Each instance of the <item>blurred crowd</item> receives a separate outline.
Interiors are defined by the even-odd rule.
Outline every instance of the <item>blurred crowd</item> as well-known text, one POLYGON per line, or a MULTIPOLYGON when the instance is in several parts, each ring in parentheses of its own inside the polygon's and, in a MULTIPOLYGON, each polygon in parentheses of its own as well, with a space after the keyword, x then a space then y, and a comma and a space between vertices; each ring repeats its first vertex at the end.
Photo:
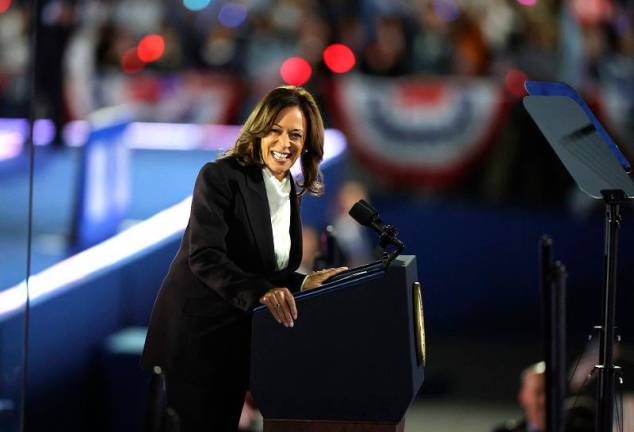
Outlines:
POLYGON ((408 77, 449 80, 481 79, 493 82, 513 98, 503 127, 497 127, 500 145, 492 145, 488 155, 455 186, 455 196, 473 196, 484 201, 547 204, 573 203, 577 198, 568 194, 572 182, 546 145, 533 145, 544 140, 517 101, 525 79, 564 81, 577 89, 599 114, 608 113, 620 145, 631 146, 634 141, 634 2, 627 0, 184 0, 166 2, 158 0, 40 0, 35 23, 27 0, 1 0, 0 5, 0 117, 27 117, 30 99, 29 58, 32 29, 37 26, 39 34, 35 67, 35 113, 38 118, 51 118, 57 126, 57 143, 61 142, 61 126, 71 119, 83 119, 98 108, 124 102, 125 82, 153 77, 171 77, 163 81, 146 81, 133 90, 154 108, 143 120, 204 123, 216 121, 240 124, 256 99, 272 87, 281 84, 280 65, 290 57, 302 57, 313 71, 305 86, 316 96, 328 126, 342 127, 333 121, 332 105, 325 100, 334 75, 321 55, 331 43, 346 44, 356 57, 351 73, 389 78, 408 77), (205 93, 206 78, 233 98, 223 117, 210 115, 221 105, 216 92, 205 93), (149 35, 160 36, 160 43, 149 47, 153 59, 145 63, 136 58, 135 49, 149 35))
MULTIPOLYGON (((278 76, 280 65, 285 58, 300 56, 313 66, 313 75, 307 85, 318 92, 321 80, 330 73, 323 63, 322 50, 333 42, 345 43, 356 54, 356 71, 383 76, 399 76, 413 74, 505 77, 510 69, 516 69, 533 79, 557 79, 577 87, 603 82, 626 87, 633 95, 632 78, 634 74, 634 5, 628 0, 255 0, 218 1, 192 0, 166 2, 155 0, 41 0, 38 23, 41 34, 38 61, 38 88, 54 94, 55 81, 63 81, 74 90, 64 93, 84 102, 73 102, 88 111, 99 105, 99 95, 91 94, 93 80, 107 73, 124 73, 123 55, 146 34, 160 34, 165 42, 165 51, 159 60, 146 67, 155 71, 209 70, 227 72, 242 77, 247 82, 278 76)), ((25 73, 29 62, 30 2, 23 0, 4 0, 5 10, 0 9, 0 73, 1 115, 11 115, 28 87, 25 73)))

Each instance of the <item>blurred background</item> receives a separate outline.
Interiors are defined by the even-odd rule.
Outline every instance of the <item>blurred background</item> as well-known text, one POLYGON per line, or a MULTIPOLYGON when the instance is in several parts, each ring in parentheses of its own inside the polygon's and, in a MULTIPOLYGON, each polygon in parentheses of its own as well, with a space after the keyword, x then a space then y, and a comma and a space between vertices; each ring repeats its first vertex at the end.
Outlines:
MULTIPOLYGON (((544 233, 553 237, 555 257, 567 267, 567 349, 572 393, 592 394, 592 379, 584 380, 597 360, 593 326, 600 324, 603 272, 604 206, 578 189, 521 104, 526 79, 564 81, 580 93, 631 162, 634 149, 634 2, 625 0, 99 0, 0 0, 0 430, 141 430, 144 421, 148 376, 137 365, 153 299, 179 243, 188 215, 188 201, 198 169, 233 144, 240 126, 258 99, 278 84, 303 85, 315 95, 326 121, 325 195, 303 199, 304 270, 341 263, 356 265, 371 260, 376 239, 346 216, 351 204, 364 197, 378 209, 384 221, 397 227, 409 253, 417 256, 419 278, 423 286, 428 358, 425 382, 406 419, 408 431, 487 431, 522 412, 517 402, 521 371, 544 357, 538 243, 544 233)), ((625 376, 623 414, 627 421, 634 332, 634 232, 631 206, 623 206, 619 253, 617 323, 622 337, 616 355, 625 376)), ((245 406, 245 430, 261 430, 261 421, 252 403, 245 406)))

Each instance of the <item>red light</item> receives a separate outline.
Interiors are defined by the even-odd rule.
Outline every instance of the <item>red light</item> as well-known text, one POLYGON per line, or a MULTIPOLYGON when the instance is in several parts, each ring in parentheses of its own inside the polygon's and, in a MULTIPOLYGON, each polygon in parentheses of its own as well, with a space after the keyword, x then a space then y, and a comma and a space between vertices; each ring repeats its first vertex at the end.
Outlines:
POLYGON ((343 44, 332 44, 325 49, 323 53, 323 59, 329 69, 336 73, 345 73, 351 70, 355 64, 355 58, 354 54, 350 48, 343 44))
POLYGON ((522 97, 528 94, 527 93, 524 87, 524 83, 528 78, 526 74, 522 71, 517 69, 512 69, 507 72, 505 79, 505 84, 507 89, 513 96, 518 97, 522 97))
POLYGON ((122 55, 121 60, 121 66, 124 72, 130 74, 136 73, 141 71, 144 67, 144 62, 138 57, 136 48, 130 48, 122 55))
POLYGON ((312 69, 309 63, 301 57, 292 57, 283 62, 280 68, 280 75, 286 84, 300 86, 304 84, 309 80, 312 73, 312 69))
POLYGON ((154 34, 150 34, 142 38, 138 45, 137 51, 138 57, 141 61, 146 62, 152 62, 158 60, 162 55, 164 53, 165 47, 164 39, 159 35, 154 34))
POLYGON ((11 5, 12 1, 13 0, 0 0, 0 14, 1 14, 7 11, 11 5))

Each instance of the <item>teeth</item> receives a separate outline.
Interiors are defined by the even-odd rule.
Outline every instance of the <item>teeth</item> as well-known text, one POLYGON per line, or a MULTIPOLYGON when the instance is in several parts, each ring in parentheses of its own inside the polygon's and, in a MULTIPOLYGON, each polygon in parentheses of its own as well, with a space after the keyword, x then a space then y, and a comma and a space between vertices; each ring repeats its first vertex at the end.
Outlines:
POLYGON ((277 160, 286 160, 290 157, 290 153, 284 153, 273 151, 272 152, 273 157, 277 160))

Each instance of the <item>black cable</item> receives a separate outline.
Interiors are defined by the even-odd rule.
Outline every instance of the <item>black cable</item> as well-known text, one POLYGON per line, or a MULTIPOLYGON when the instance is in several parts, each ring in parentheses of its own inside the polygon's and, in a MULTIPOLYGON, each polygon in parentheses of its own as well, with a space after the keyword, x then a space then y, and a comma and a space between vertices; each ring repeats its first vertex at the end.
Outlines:
POLYGON ((594 374, 597 369, 593 368, 591 372, 587 374, 587 375, 578 392, 576 393, 575 398, 572 405, 570 409, 571 409, 575 408, 580 394, 582 390, 584 390, 590 379, 594 374))
MULTIPOLYGON (((578 367, 580 362, 583 355, 582 353, 582 355, 578 356, 573 369, 569 374, 568 382, 567 383, 569 389, 570 385, 578 367)), ((592 339, 591 335, 586 345, 586 349, 584 349, 584 353, 586 351, 589 344, 592 339)))
MULTIPOLYGON (((581 360, 583 356, 583 353, 587 352, 591 343, 593 339, 593 334, 591 333, 588 338, 584 349, 581 355, 577 357, 574 367, 572 371, 569 375, 567 386, 570 390, 570 385, 573 378, 575 374, 581 360)), ((588 375, 577 392, 571 409, 575 407, 578 399, 579 395, 588 383, 589 379, 594 373, 594 368, 588 375)))
MULTIPOLYGON (((624 430, 624 415, 623 408, 624 410, 623 403, 623 390, 622 385, 619 385, 619 397, 617 400, 616 406, 617 428, 618 431, 623 432, 624 430), (619 401, 620 403, 620 411, 619 408, 619 401)), ((619 384, 622 384, 622 379, 619 375, 619 384)))
POLYGON ((26 292, 24 318, 23 359, 22 370, 22 386, 20 410, 20 422, 19 431, 25 432, 26 408, 28 381, 29 338, 30 320, 30 281, 32 261, 31 259, 32 251, 33 225, 32 221, 33 213, 33 195, 35 147, 34 148, 33 139, 35 120, 35 68, 38 43, 39 27, 38 23, 39 13, 39 0, 33 0, 31 3, 31 31, 30 48, 31 54, 28 74, 30 82, 29 84, 28 105, 28 126, 26 147, 29 152, 29 178, 28 187, 27 246, 25 290, 26 292))

